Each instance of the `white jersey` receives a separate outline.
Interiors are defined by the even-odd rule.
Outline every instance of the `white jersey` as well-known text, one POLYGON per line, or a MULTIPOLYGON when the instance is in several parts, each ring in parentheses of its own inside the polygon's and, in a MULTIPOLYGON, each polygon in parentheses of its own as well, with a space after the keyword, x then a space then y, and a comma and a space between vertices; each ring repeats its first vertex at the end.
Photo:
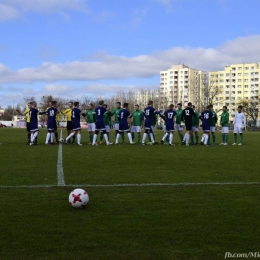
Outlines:
POLYGON ((239 127, 241 127, 245 125, 246 123, 246 118, 243 112, 236 112, 234 119, 234 126, 239 127))

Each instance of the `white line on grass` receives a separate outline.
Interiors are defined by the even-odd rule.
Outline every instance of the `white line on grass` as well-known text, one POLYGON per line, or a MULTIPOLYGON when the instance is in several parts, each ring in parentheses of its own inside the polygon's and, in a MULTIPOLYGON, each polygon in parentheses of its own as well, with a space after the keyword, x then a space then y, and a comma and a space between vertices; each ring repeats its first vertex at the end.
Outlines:
MULTIPOLYGON (((65 186, 64 174, 63 170, 62 157, 62 145, 63 144, 59 143, 58 155, 57 170, 57 177, 58 181, 57 186, 65 186)), ((62 138, 62 130, 61 128, 60 134, 60 138, 62 138)))
POLYGON ((0 185, 0 188, 46 188, 62 186, 65 187, 105 187, 103 188, 110 187, 137 187, 166 186, 210 186, 208 185, 217 186, 240 185, 260 185, 260 182, 207 182, 203 183, 152 183, 132 184, 110 184, 104 185, 106 184, 96 184, 98 185, 92 184, 69 184, 65 185, 65 183, 62 185, 18 185, 14 186, 8 185, 0 185))

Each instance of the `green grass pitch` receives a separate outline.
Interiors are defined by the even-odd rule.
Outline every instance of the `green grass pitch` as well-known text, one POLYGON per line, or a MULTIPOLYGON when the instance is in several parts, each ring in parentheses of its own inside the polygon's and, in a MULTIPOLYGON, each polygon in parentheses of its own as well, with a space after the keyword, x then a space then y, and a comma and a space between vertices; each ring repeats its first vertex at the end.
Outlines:
MULTIPOLYGON (((37 146, 25 146, 27 137, 24 129, 8 129, 0 129, 0 175, 0 259, 121 259, 125 260, 142 259, 224 259, 225 252, 238 253, 259 252, 260 220, 259 161, 260 133, 245 132, 243 146, 217 146, 211 147, 193 146, 189 147, 177 145, 173 147, 162 145, 151 146, 129 145, 108 146, 102 145, 95 147, 86 145, 89 140, 86 131, 82 131, 82 147, 75 145, 62 145, 63 168, 66 187, 57 187, 57 173, 58 145, 44 146, 46 130, 41 128, 37 146), (89 193, 90 200, 86 209, 73 209, 68 202, 68 195, 73 188, 72 184, 84 189, 89 193), (147 184, 147 186, 117 186, 113 184, 147 184), (157 183, 174 185, 157 186, 148 185, 157 183)), ((156 134, 156 141, 160 141, 163 132, 158 130, 156 134)), ((233 133, 229 133, 229 145, 233 142, 233 133)), ((174 142, 179 143, 179 138, 175 132, 174 142)), ((217 137, 218 144, 221 137, 218 132, 217 137)), ((110 137, 114 142, 114 132, 110 137)), ((63 130, 63 138, 67 131, 63 130)))

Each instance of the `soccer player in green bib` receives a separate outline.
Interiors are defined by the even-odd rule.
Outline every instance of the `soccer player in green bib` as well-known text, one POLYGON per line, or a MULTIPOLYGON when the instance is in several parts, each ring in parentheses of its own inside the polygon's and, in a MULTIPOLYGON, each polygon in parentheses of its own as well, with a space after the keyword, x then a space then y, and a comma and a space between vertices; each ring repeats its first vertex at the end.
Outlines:
POLYGON ((195 144, 198 145, 198 141, 199 137, 198 135, 199 119, 199 115, 198 111, 197 111, 195 106, 193 105, 192 107, 195 113, 192 118, 192 128, 191 141, 191 145, 194 145, 194 138, 193 133, 195 134, 196 143, 195 144))
POLYGON ((132 128, 131 129, 132 139, 134 142, 134 134, 137 133, 138 141, 137 143, 140 144, 141 132, 141 127, 143 120, 142 112, 143 111, 139 110, 139 104, 135 105, 135 109, 129 117, 129 118, 133 118, 132 128))
MULTIPOLYGON (((211 145, 214 146, 216 142, 215 129, 216 131, 216 124, 218 120, 217 114, 216 113, 213 109, 213 105, 208 105, 210 106, 210 110, 213 114, 213 116, 210 121, 210 130, 212 137, 213 143, 212 141, 211 145)), ((210 134, 208 140, 208 145, 210 145, 210 134)))
MULTIPOLYGON (((114 120, 115 132, 115 138, 119 132, 119 122, 118 115, 121 110, 122 110, 121 106, 121 102, 117 102, 116 105, 116 109, 115 107, 111 113, 112 116, 114 116, 114 120)), ((124 145, 124 133, 121 134, 121 135, 123 143, 124 145)))
POLYGON ((90 142, 89 144, 91 145, 93 141, 93 139, 94 133, 96 129, 95 120, 95 113, 94 106, 93 104, 89 104, 88 106, 88 110, 86 110, 86 120, 88 124, 88 129, 90 142))
POLYGON ((178 131, 181 142, 181 145, 183 140, 183 135, 182 130, 183 132, 183 126, 181 125, 182 117, 183 110, 182 109, 182 104, 180 103, 177 104, 176 117, 176 130, 178 131))
POLYGON ((228 145, 228 141, 229 125, 229 114, 227 110, 227 106, 223 106, 223 113, 221 114, 220 123, 222 127, 222 143, 219 145, 228 145))

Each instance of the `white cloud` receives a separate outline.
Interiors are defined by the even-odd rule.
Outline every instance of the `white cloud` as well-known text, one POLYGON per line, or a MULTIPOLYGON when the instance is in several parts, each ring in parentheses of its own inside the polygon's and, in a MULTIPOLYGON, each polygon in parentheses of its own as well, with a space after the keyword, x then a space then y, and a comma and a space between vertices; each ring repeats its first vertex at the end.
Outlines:
POLYGON ((66 11, 72 10, 74 11, 87 12, 86 0, 0 0, 0 20, 12 20, 16 18, 24 13, 29 11, 41 13, 60 13, 63 17, 66 13, 66 11))
POLYGON ((132 57, 120 56, 113 56, 102 53, 92 57, 96 60, 86 61, 75 61, 64 63, 60 63, 44 62, 41 66, 34 68, 22 68, 16 71, 13 71, 4 65, 0 63, 0 82, 30 83, 37 82, 50 82, 61 81, 94 80, 125 79, 135 77, 145 78, 159 75, 159 71, 167 69, 173 64, 183 63, 192 68, 209 71, 222 69, 227 65, 235 63, 260 62, 260 35, 245 37, 240 37, 234 40, 227 42, 216 48, 203 48, 181 47, 174 47, 168 50, 158 52, 147 55, 141 55, 132 57))

